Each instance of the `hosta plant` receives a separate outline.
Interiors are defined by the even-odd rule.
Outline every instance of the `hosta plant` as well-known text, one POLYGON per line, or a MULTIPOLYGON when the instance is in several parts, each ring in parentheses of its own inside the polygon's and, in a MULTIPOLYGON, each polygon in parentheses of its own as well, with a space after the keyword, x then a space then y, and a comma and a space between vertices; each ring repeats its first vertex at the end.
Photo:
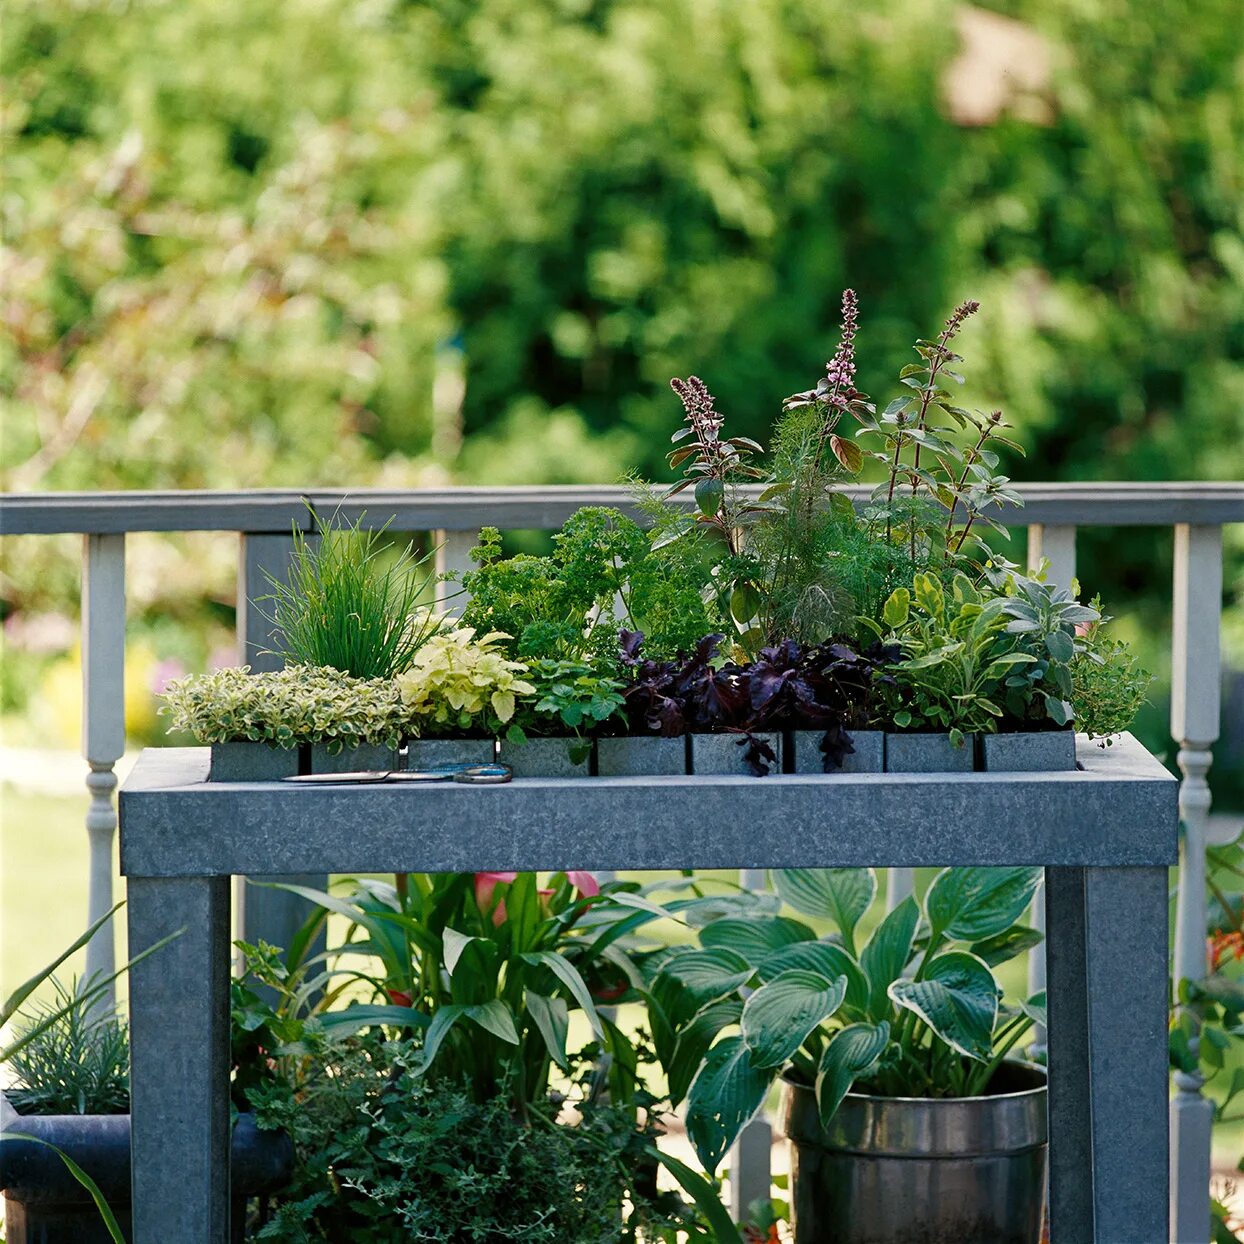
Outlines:
POLYGON ((778 913, 727 915, 702 927, 698 946, 682 948, 662 961, 647 989, 654 1043, 675 1102, 685 1099, 688 1134, 705 1169, 713 1172, 782 1073, 814 1089, 822 1121, 828 1123, 848 1092, 905 1097, 962 1097, 983 1094, 1002 1060, 1044 1016, 1044 994, 1005 1007, 992 968, 1037 944, 1039 935, 1019 922, 1041 882, 1039 867, 999 869, 950 868, 938 875, 920 905, 909 896, 880 922, 866 942, 859 937, 860 922, 876 897, 876 877, 872 869, 780 870, 771 874, 776 891, 797 913, 835 924, 835 939, 818 939, 808 923, 778 913))
POLYGON ((170 682, 165 691, 161 712, 169 716, 174 730, 187 731, 203 744, 252 741, 288 749, 302 744, 323 743, 333 752, 368 744, 397 747, 404 733, 404 709, 395 683, 388 679, 355 679, 333 668, 296 665, 279 671, 250 674, 247 667, 226 668, 170 682))

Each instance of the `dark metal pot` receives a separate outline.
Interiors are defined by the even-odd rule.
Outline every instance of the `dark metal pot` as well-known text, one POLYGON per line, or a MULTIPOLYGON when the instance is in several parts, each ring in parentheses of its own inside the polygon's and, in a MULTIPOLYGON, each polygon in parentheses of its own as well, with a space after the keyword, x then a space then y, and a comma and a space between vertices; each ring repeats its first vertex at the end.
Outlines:
MULTIPOLYGON (((54 1145, 77 1163, 98 1185, 128 1240, 130 1236, 130 1115, 19 1115, 0 1093, 0 1130, 32 1136, 46 1144, 7 1138, 0 1145, 0 1187, 4 1192, 8 1244, 109 1244, 110 1237, 87 1191, 74 1179, 58 1153, 46 1146, 54 1145)), ((234 1200, 232 1219, 234 1240, 242 1241, 246 1198, 278 1189, 289 1179, 293 1161, 292 1143, 286 1134, 259 1131, 251 1114, 241 1114, 233 1131, 231 1141, 231 1184, 234 1200)))
POLYGON ((953 1099, 883 1098, 849 1094, 826 1129, 821 1127, 813 1090, 788 1079, 784 1085, 782 1127, 791 1144, 791 1201, 795 1244, 1040 1244, 1044 1208, 1047 1150, 1046 1077, 1043 1069, 1029 1064, 1005 1063, 994 1077, 988 1097, 953 1099))

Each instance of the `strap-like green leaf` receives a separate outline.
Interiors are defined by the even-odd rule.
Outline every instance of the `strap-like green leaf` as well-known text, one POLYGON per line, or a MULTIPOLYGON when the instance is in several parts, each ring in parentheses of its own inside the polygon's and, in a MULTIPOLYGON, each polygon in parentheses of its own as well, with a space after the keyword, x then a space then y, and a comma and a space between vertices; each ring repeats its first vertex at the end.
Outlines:
POLYGON ((446 925, 442 935, 444 962, 447 972, 452 976, 463 952, 470 943, 479 939, 473 936, 463 934, 446 925))
POLYGON ((547 997, 527 989, 525 996, 526 1007, 541 1036, 552 1059, 563 1070, 569 1069, 566 1053, 566 1044, 569 1014, 565 1000, 559 997, 547 997))
POLYGON ((743 1008, 741 1028, 755 1065, 762 1068, 780 1068, 799 1048, 815 1028, 838 1009, 846 994, 847 978, 841 975, 832 981, 803 969, 788 969, 755 991, 747 1000, 743 1008))
POLYGON ((1041 881, 1042 869, 1034 867, 989 868, 964 867, 946 869, 935 879, 926 896, 925 908, 934 936, 944 936, 974 942, 995 936, 1014 924, 1029 905, 1041 881))
POLYGON ((827 1126, 856 1079, 871 1073, 889 1042, 889 1024, 883 1021, 879 1024, 858 1023, 847 1026, 834 1035, 823 1053, 816 1080, 816 1096, 821 1124, 827 1126))
POLYGON ((596 1035, 603 1040, 604 1034, 600 1019, 587 986, 577 969, 561 955, 554 952, 544 951, 536 951, 521 956, 526 962, 547 967, 566 987, 587 1017, 596 1035))
POLYGON ((720 1041, 710 1049, 688 1094, 687 1131, 700 1162, 710 1174, 715 1171, 743 1128, 756 1115, 764 1101, 776 1072, 754 1068, 748 1047, 741 1036, 731 1036, 720 1041))
POLYGON ((890 996, 896 1005, 912 1010, 930 1027, 937 1037, 969 1058, 987 1062, 992 1052, 992 1037, 997 1015, 1000 992, 990 970, 981 960, 965 952, 951 952, 937 957, 925 967, 923 979, 917 981, 899 980, 890 985, 890 996))

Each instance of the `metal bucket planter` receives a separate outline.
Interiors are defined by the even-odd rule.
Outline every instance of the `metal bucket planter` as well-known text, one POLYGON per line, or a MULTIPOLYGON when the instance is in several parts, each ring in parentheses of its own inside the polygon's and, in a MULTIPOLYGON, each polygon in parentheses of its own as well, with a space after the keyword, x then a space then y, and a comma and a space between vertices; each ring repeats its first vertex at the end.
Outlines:
POLYGON ((787 736, 793 751, 793 773, 879 773, 884 771, 885 749, 885 732, 877 730, 848 732, 854 750, 844 755, 841 767, 826 766, 826 757, 819 746, 825 731, 809 730, 794 730, 787 736))
POLYGON ((299 773, 299 747, 279 748, 260 742, 240 741, 212 744, 209 777, 210 781, 231 782, 275 781, 299 773))
POLYGON ((974 768, 974 736, 968 736, 963 746, 957 748, 953 746, 947 733, 887 732, 885 746, 885 764, 887 772, 931 773, 956 772, 971 772, 974 768))
POLYGON ((1074 731, 1069 729, 988 734, 981 736, 982 752, 986 771, 997 772, 1064 771, 1076 769, 1076 741, 1074 731))
POLYGON ((688 750, 687 735, 673 737, 649 736, 628 736, 602 738, 596 741, 597 771, 598 776, 643 776, 682 775, 688 772, 688 750))
POLYGON ((1047 1146, 1045 1071, 1026 1064, 1008 1063, 998 1070, 989 1097, 955 1099, 876 1098, 849 1093, 826 1129, 821 1128, 813 1090, 788 1080, 784 1083, 782 1125, 791 1145, 791 1201, 795 1244, 1040 1244, 1044 1210, 1047 1146))
MULTIPOLYGON (((756 777, 756 773, 745 759, 748 749, 748 736, 734 733, 706 734, 697 733, 690 735, 691 773, 716 776, 735 774, 756 777)), ((768 763, 770 773, 778 774, 782 773, 782 752, 783 740, 781 733, 765 733, 751 736, 769 744, 777 759, 768 763)))
POLYGON ((590 776, 590 753, 577 763, 571 753, 572 747, 582 748, 582 741, 574 738, 558 737, 528 738, 525 743, 515 743, 505 739, 501 739, 498 760, 510 767, 515 778, 539 777, 574 778, 590 776))
POLYGON ((461 764, 477 765, 492 764, 495 758, 495 741, 491 739, 467 739, 411 738, 406 745, 406 768, 411 770, 426 769, 444 765, 461 764))
MULTIPOLYGON (((43 1145, 13 1139, 0 1144, 0 1186, 4 1191, 8 1244, 109 1244, 110 1237, 88 1193, 72 1176, 57 1152, 43 1145)), ((18 1115, 0 1094, 0 1124, 4 1130, 24 1133, 56 1146, 86 1171, 100 1188, 127 1239, 131 1239, 130 1115, 18 1115)), ((241 1114, 231 1136, 232 1239, 240 1244, 243 1239, 246 1197, 278 1190, 287 1182, 293 1165, 293 1146, 287 1134, 258 1130, 251 1114, 241 1114)))

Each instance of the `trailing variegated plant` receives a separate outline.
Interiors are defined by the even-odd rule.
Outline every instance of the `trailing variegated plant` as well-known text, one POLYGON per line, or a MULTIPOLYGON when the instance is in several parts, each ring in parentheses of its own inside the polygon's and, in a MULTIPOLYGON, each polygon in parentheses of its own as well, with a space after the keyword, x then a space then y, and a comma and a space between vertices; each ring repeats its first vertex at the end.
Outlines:
POLYGON ((907 1097, 960 1097, 984 1094, 999 1065, 1035 1023, 1045 1023, 1044 994, 1005 1007, 992 968, 1038 944, 1041 935, 1019 923, 1041 880, 1040 868, 947 868, 932 883, 922 906, 909 896, 884 918, 863 945, 858 937, 861 921, 877 894, 873 869, 775 870, 771 875, 777 894, 799 914, 833 922, 838 939, 818 939, 808 923, 774 912, 725 916, 701 927, 698 947, 681 948, 662 961, 647 990, 653 1037, 675 1104, 685 1099, 688 1134, 704 1167, 713 1172, 782 1073, 814 1089, 822 1122, 828 1124, 848 1092, 907 1097))

